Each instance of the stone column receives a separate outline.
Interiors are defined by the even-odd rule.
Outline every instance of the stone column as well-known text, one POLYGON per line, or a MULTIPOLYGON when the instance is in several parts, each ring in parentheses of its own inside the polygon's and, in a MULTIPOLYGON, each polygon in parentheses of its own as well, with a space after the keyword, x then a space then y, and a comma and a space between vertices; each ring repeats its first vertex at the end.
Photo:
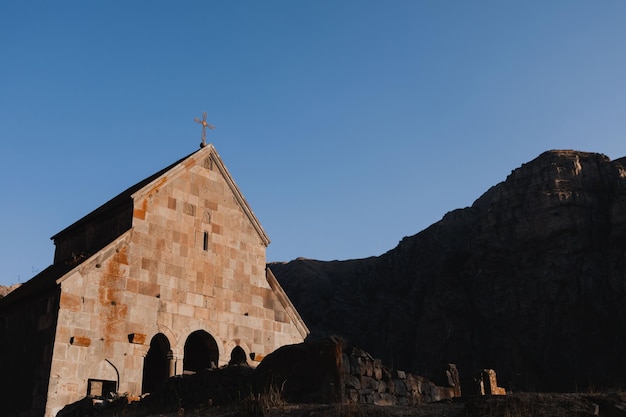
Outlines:
POLYGON ((176 375, 176 359, 174 355, 172 350, 169 350, 167 354, 167 358, 169 365, 168 377, 172 377, 176 375))

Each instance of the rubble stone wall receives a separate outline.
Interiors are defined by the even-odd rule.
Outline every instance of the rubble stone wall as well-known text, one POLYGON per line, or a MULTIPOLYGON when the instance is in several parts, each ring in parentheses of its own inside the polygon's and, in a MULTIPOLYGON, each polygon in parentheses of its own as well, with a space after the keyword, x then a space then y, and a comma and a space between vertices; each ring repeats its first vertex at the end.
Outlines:
POLYGON ((343 402, 350 403, 365 403, 379 405, 413 405, 437 401, 460 396, 460 387, 458 383, 458 372, 456 380, 450 382, 456 386, 438 386, 424 377, 415 375, 399 370, 393 370, 383 365, 380 359, 375 359, 365 351, 354 348, 350 354, 343 353, 341 364, 341 379, 343 383, 343 402))

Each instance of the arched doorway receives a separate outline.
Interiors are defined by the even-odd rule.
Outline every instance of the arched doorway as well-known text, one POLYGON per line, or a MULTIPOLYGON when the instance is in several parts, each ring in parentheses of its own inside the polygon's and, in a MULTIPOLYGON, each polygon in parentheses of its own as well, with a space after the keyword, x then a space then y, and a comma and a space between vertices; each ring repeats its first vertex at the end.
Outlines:
POLYGON ((184 352, 183 367, 184 371, 189 371, 196 372, 217 366, 219 357, 219 352, 217 344, 215 340, 210 334, 203 330, 197 330, 189 335, 185 343, 184 352))
POLYGON ((239 346, 235 346, 232 351, 230 357, 229 365, 238 365, 247 364, 247 361, 246 354, 243 348, 239 346))
POLYGON ((144 360, 142 387, 142 393, 153 392, 159 385, 163 381, 169 377, 170 367, 170 358, 172 353, 170 349, 170 343, 166 336, 161 333, 159 333, 152 338, 148 352, 144 360))

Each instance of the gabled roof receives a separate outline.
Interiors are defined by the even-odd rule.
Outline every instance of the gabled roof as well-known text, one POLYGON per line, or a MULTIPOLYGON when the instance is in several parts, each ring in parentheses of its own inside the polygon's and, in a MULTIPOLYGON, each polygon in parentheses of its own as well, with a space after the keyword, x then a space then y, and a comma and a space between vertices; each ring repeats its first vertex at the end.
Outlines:
POLYGON ((185 160, 195 153, 197 153, 197 151, 181 159, 143 180, 130 187, 107 202, 69 226, 51 237, 52 241, 71 233, 90 221, 100 216, 110 212, 126 204, 132 204, 132 195, 137 191, 144 187, 148 184, 185 160))
POLYGON ((212 144, 210 144, 205 147, 184 158, 166 169, 159 172, 143 182, 143 186, 135 188, 136 191, 132 192, 130 196, 133 200, 137 200, 145 195, 149 194, 154 190, 162 187, 180 175, 186 170, 192 166, 201 164, 209 156, 220 172, 228 185, 236 200, 258 234, 265 246, 269 245, 270 241, 261 224, 255 215, 212 144))
POLYGON ((10 308, 12 306, 22 301, 30 298, 38 294, 42 294, 50 291, 57 287, 56 280, 59 277, 70 271, 74 267, 64 264, 57 265, 51 265, 23 284, 0 299, 0 309, 10 308))
MULTIPOLYGON (((130 187, 90 213, 53 236, 51 239, 55 241, 76 233, 80 234, 83 228, 92 223, 116 214, 124 210, 129 210, 132 217, 133 201, 151 192, 156 186, 161 187, 179 176, 186 170, 210 157, 213 162, 225 180, 239 205, 255 229, 264 245, 268 245, 270 241, 267 235, 212 144, 211 144, 190 154, 130 187)), ((78 254, 78 257, 70 262, 60 262, 50 266, 15 290, 0 299, 0 307, 5 307, 35 294, 53 289, 57 284, 56 280, 76 267, 110 243, 106 242, 98 247, 91 248, 90 253, 78 254)), ((128 227, 111 240, 115 240, 131 227, 132 223, 128 222, 128 227)))
POLYGON ((263 243, 267 246, 270 242, 269 238, 238 187, 212 144, 198 150, 177 161, 165 168, 132 186, 52 237, 52 241, 77 231, 82 226, 97 218, 113 211, 117 211, 121 207, 129 204, 132 205, 134 199, 149 193, 157 184, 161 187, 184 172, 184 170, 197 164, 207 157, 211 157, 229 186, 235 198, 259 235, 263 243))

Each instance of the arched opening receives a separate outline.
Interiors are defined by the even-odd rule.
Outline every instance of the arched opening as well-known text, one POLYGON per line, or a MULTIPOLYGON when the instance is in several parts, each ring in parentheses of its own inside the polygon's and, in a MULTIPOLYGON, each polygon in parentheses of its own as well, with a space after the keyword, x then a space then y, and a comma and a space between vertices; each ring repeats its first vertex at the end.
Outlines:
POLYGON ((183 370, 188 371, 197 372, 205 369, 209 369, 214 367, 218 364, 219 352, 217 344, 215 340, 210 334, 203 330, 197 330, 189 335, 185 343, 184 349, 183 370))
POLYGON ((231 352, 230 358, 229 365, 238 365, 247 364, 247 360, 245 351, 239 346, 235 346, 231 352))
POLYGON ((169 377, 170 361, 171 354, 170 344, 166 336, 160 333, 153 337, 150 343, 150 347, 144 361, 142 385, 142 393, 152 392, 158 387, 160 383, 169 377))

